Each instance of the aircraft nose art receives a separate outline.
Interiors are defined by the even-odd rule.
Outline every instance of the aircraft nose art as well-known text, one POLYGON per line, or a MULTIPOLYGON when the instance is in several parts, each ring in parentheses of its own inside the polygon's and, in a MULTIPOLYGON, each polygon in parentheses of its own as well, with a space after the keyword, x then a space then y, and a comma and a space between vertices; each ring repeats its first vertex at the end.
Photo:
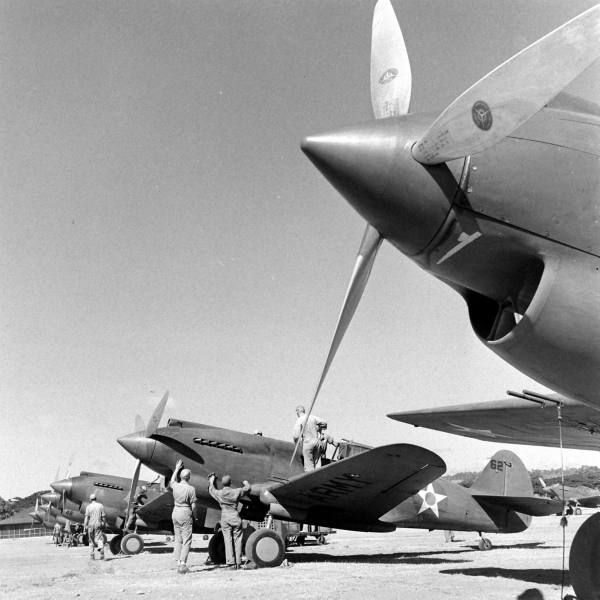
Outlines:
POLYGON ((120 438, 117 440, 120 445, 135 458, 146 464, 151 460, 154 450, 156 444, 155 440, 145 437, 139 435, 139 433, 135 433, 120 438))
POLYGON ((451 199, 456 191, 457 183, 451 179, 452 190, 448 190, 435 175, 434 170, 415 162, 410 151, 422 127, 420 123, 409 119, 400 118, 378 120, 328 133, 308 136, 302 140, 301 149, 319 170, 365 220, 408 255, 416 254, 426 246, 438 230, 449 211, 448 194, 451 199))

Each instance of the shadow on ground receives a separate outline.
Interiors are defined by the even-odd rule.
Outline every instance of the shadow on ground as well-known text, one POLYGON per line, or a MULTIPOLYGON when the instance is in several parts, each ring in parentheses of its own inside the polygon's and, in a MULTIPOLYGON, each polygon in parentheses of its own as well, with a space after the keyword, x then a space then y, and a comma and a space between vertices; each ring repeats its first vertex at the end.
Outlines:
MULTIPOLYGON (((484 568, 476 568, 454 569, 441 570, 440 573, 455 575, 456 574, 471 576, 475 576, 499 578, 503 578, 539 584, 554 585, 560 586, 563 579, 563 572, 559 569, 510 569, 490 567, 484 568)), ((570 581, 568 572, 564 572, 564 582, 566 586, 570 586, 570 581)))
MULTIPOLYGON (((442 554, 442 552, 416 552, 412 553, 369 554, 357 554, 335 555, 319 553, 288 554, 288 559, 294 563, 324 562, 335 563, 356 563, 397 564, 428 564, 467 563, 472 561, 465 559, 457 559, 452 557, 446 558, 436 558, 428 556, 442 554)), ((465 552, 452 551, 450 552, 443 552, 443 554, 461 554, 465 552)))

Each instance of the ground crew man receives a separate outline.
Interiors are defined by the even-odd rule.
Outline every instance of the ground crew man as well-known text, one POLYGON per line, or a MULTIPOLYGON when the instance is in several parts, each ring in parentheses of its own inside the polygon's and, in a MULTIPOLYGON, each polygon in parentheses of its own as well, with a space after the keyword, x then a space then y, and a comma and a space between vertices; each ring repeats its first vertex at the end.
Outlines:
POLYGON ((322 419, 312 414, 307 418, 304 406, 300 405, 296 409, 297 419, 294 426, 293 435, 294 443, 297 443, 298 439, 302 436, 302 452, 304 464, 304 471, 311 471, 315 469, 320 457, 319 440, 320 442, 320 430, 327 427, 327 423, 322 419), (302 431, 303 425, 305 430, 302 431))
POLYGON ((125 530, 130 532, 134 531, 137 518, 137 512, 140 507, 143 506, 148 497, 146 491, 147 493, 147 487, 143 485, 137 488, 132 505, 131 515, 130 516, 127 524, 125 530))
POLYGON ((183 574, 188 573, 187 561, 192 541, 193 522, 196 512, 196 493, 194 487, 189 484, 191 473, 190 469, 184 469, 182 460, 178 460, 169 485, 173 493, 174 505, 172 515, 175 543, 174 552, 178 565, 178 573, 183 574))
POLYGON ((216 474, 212 473, 208 478, 210 495, 218 502, 221 508, 221 518, 220 522, 225 544, 226 562, 226 568, 233 569, 237 569, 241 568, 242 547, 242 521, 239 513, 238 506, 239 500, 242 495, 250 491, 251 487, 248 481, 243 481, 243 487, 239 488, 231 488, 231 477, 225 474, 222 479, 222 489, 220 490, 215 487, 216 474))
POLYGON ((339 445, 339 443, 335 441, 333 437, 326 432, 327 424, 319 427, 318 455, 317 461, 320 460, 321 462, 321 466, 324 466, 330 462, 330 461, 326 456, 328 445, 331 445, 337 448, 339 445))
POLYGON ((56 522, 55 523, 53 529, 53 539, 56 546, 57 546, 61 545, 62 541, 62 528, 60 523, 56 522))
POLYGON ((90 547, 90 559, 95 560, 94 550, 98 549, 100 553, 100 560, 104 560, 104 545, 105 541, 104 530, 106 523, 106 516, 104 506, 96 500, 96 493, 90 494, 90 502, 86 508, 84 522, 84 529, 87 529, 90 547))

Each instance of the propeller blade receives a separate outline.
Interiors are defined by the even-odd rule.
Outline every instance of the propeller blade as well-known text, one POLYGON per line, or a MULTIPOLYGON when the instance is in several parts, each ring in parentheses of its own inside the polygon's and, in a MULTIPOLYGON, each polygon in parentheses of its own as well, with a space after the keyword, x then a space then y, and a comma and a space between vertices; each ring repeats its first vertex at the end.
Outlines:
POLYGON ((142 463, 139 459, 137 463, 132 480, 131 485, 125 517, 123 528, 127 527, 129 520, 132 505, 139 478, 139 475, 142 463))
POLYGON ((412 81, 409 59, 403 36, 393 8, 389 0, 378 0, 374 10, 372 28, 371 59, 370 81, 371 85, 371 98, 374 115, 376 119, 407 114, 410 102, 412 81))
POLYGON ((145 429, 145 437, 150 437, 155 433, 157 429, 165 409, 167 402, 169 398, 169 391, 166 391, 164 395, 155 409, 145 429))
POLYGON ((295 458, 299 444, 303 437, 305 426, 311 414, 324 381, 337 350, 350 323, 361 298, 367 282, 378 250, 383 239, 377 230, 370 225, 367 225, 357 257, 347 292, 344 300, 328 355, 317 386, 308 412, 293 453, 291 463, 295 458))
POLYGON ((450 104, 434 122, 413 148, 413 157, 423 164, 436 164, 483 151, 502 140, 536 113, 576 77, 600 56, 600 5, 596 5, 538 40, 493 70, 468 89, 450 104))
POLYGON ((135 417, 135 422, 134 420, 135 426, 135 431, 137 432, 141 431, 145 431, 146 427, 142 418, 138 413, 135 417))

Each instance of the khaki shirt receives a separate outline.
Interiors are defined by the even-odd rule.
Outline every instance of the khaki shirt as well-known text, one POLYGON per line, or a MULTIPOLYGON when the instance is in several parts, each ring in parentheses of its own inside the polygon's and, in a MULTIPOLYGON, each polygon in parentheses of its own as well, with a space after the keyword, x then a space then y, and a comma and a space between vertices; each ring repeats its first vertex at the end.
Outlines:
POLYGON ((84 523, 84 527, 99 527, 105 524, 106 518, 104 507, 100 502, 94 500, 86 507, 85 514, 84 523))
MULTIPOLYGON (((319 433, 319 427, 328 425, 323 419, 311 414, 304 429, 304 444, 310 444, 318 442, 320 436, 319 433)), ((293 438, 295 442, 300 436, 304 422, 307 418, 307 414, 301 414, 294 425, 293 438)))
POLYGON ((184 507, 192 509, 192 505, 196 502, 196 495, 195 488, 185 481, 173 482, 171 485, 174 501, 174 507, 184 507))
POLYGON ((237 508, 240 497, 244 494, 245 490, 242 488, 234 488, 226 486, 219 490, 213 485, 212 478, 209 482, 209 493, 219 504, 221 508, 221 515, 222 519, 228 522, 233 521, 235 524, 240 518, 238 508, 237 508))

